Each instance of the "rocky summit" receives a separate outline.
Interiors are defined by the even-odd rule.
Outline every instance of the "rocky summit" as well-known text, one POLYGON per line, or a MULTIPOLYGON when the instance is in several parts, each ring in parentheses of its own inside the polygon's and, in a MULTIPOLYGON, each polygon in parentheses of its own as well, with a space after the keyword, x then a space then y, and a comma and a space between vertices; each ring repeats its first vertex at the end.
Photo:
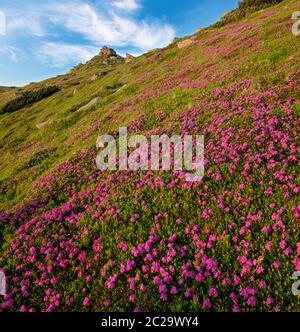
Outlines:
POLYGON ((132 55, 128 53, 126 53, 125 62, 126 63, 128 63, 135 59, 136 58, 132 55))
POLYGON ((122 59, 124 58, 117 54, 115 50, 106 46, 105 46, 101 48, 99 55, 103 60, 103 64, 106 64, 114 62, 120 60, 124 60, 122 59))
POLYGON ((113 56, 117 56, 117 55, 116 51, 111 48, 107 47, 108 46, 103 46, 100 51, 99 55, 103 57, 108 58, 113 56))

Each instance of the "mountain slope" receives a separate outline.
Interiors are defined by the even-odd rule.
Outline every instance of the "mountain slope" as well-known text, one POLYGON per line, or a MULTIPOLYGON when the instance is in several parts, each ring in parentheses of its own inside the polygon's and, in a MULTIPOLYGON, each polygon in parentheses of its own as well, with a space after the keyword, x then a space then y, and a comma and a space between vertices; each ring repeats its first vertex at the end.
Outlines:
POLYGON ((0 86, 0 93, 4 92, 11 89, 15 89, 15 87, 12 87, 0 86))
MULTIPOLYGON (((291 294, 291 276, 299 267, 299 159, 299 40, 291 32, 291 15, 299 6, 299 1, 284 1, 277 6, 255 13, 246 19, 218 28, 203 29, 192 36, 175 42, 164 49, 152 51, 127 63, 121 58, 103 62, 103 55, 97 56, 88 63, 75 68, 67 74, 25 87, 18 94, 53 86, 59 87, 59 91, 16 112, 0 115, 1 181, 0 241, 2 248, 0 263, 8 275, 9 293, 2 307, 7 310, 96 310, 165 310, 170 311, 235 310, 299 310, 299 299, 291 294), (205 177, 202 183, 187 184, 179 172, 99 172, 95 166, 96 150, 94 146, 99 135, 116 132, 119 126, 129 126, 129 131, 146 134, 203 133, 206 141, 206 162, 205 177)), ((14 91, 0 93, 0 106, 17 97, 14 91)))

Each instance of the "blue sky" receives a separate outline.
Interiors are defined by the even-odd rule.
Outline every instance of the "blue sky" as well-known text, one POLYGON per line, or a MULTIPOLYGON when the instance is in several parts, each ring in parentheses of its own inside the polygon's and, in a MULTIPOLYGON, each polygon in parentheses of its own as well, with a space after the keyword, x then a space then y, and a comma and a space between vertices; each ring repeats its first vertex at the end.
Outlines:
POLYGON ((32 81, 37 81, 60 74, 64 73, 76 64, 86 61, 99 52, 101 46, 106 45, 114 48, 122 55, 127 52, 138 55, 154 48, 166 46, 176 36, 181 37, 193 33, 198 28, 207 26, 216 21, 227 11, 231 10, 237 6, 239 0, 77 0, 73 1, 57 0, 42 1, 38 0, 1 0, 0 5, 0 85, 13 86, 21 86, 32 81), (5 14, 6 20, 6 35, 1 28, 3 24, 3 16, 1 12, 5 14))

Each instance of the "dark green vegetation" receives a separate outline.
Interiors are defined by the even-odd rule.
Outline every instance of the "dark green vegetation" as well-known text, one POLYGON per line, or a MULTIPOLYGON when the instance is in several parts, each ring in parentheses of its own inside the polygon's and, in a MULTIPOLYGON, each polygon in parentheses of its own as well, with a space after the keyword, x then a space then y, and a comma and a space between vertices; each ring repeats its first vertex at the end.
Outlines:
POLYGON ((59 87, 57 86, 50 86, 38 90, 28 91, 27 91, 23 93, 18 97, 10 101, 2 107, 0 113, 11 113, 19 110, 27 106, 29 106, 41 100, 50 96, 59 91, 59 87))
POLYGON ((9 90, 14 89, 16 89, 16 87, 10 87, 0 86, 0 93, 2 93, 9 90))
POLYGON ((224 15, 221 20, 213 25, 215 27, 221 27, 233 22, 235 22, 239 20, 247 17, 256 12, 260 10, 262 10, 280 3, 284 0, 243 0, 238 3, 239 4, 238 8, 224 15))

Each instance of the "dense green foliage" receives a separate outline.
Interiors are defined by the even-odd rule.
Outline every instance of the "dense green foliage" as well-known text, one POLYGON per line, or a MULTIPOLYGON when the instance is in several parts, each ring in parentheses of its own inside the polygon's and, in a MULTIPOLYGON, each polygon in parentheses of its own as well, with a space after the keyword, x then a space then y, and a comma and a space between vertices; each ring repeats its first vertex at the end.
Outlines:
POLYGON ((284 0, 244 0, 239 2, 239 7, 236 9, 224 15, 220 21, 215 24, 214 23, 214 27, 221 27, 233 22, 235 22, 252 14, 259 10, 261 10, 277 4, 283 1, 284 0))
POLYGON ((25 107, 43 99, 50 96, 59 91, 59 87, 55 86, 51 86, 43 88, 42 88, 38 90, 25 92, 20 96, 10 101, 2 108, 1 113, 11 113, 19 110, 25 107))

